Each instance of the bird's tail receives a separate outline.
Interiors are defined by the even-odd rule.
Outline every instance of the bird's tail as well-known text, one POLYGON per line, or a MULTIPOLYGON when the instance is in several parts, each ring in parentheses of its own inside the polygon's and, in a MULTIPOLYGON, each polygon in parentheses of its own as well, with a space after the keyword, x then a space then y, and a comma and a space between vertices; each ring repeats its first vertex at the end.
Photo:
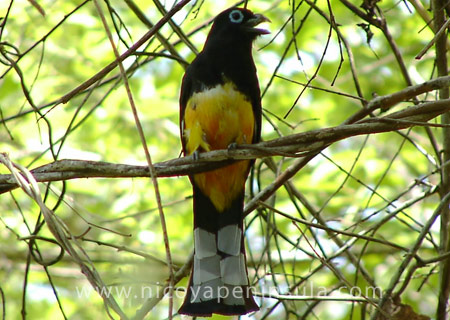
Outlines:
POLYGON ((195 250, 193 268, 184 302, 178 313, 194 316, 210 316, 214 313, 225 315, 242 315, 259 309, 253 298, 247 275, 246 260, 243 233, 243 194, 233 201, 232 205, 222 212, 218 212, 212 203, 199 189, 194 186, 194 246, 195 250))

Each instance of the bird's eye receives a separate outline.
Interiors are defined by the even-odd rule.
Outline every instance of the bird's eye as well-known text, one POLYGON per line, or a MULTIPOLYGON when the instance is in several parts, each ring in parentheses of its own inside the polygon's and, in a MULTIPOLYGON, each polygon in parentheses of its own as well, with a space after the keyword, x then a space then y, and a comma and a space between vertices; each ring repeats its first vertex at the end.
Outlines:
POLYGON ((232 23, 241 23, 243 21, 244 17, 243 13, 241 11, 237 10, 230 11, 229 18, 232 23))

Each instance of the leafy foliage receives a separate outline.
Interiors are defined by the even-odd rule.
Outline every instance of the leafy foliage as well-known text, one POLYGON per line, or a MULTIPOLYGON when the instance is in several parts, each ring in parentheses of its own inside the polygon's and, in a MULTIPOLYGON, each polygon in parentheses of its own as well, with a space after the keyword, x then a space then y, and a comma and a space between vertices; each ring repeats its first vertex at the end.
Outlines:
MULTIPOLYGON (((440 225, 437 212, 446 217, 446 171, 448 122, 443 118, 441 127, 437 113, 430 122, 409 123, 404 130, 348 137, 315 151, 317 155, 283 154, 258 158, 247 188, 248 202, 280 179, 282 183, 259 202, 246 219, 249 273, 262 310, 244 319, 362 319, 409 311, 409 317, 433 317, 438 307, 439 288, 446 286, 438 276, 448 262, 447 225, 440 225), (289 170, 295 170, 291 179, 282 177, 289 170)), ((163 232, 152 181, 146 177, 133 178, 118 176, 114 178, 91 178, 38 183, 44 203, 67 227, 68 240, 84 258, 78 261, 50 229, 41 207, 20 188, 0 195, 0 291, 4 317, 33 319, 52 318, 89 319, 127 317, 159 319, 168 317, 172 300, 156 293, 168 282, 169 272, 164 238, 169 240, 174 273, 187 263, 193 247, 190 185, 186 176, 157 179, 168 233, 163 232), (97 272, 107 287, 96 289, 80 266, 85 264, 97 272), (94 290, 113 296, 123 315, 94 290)), ((116 60, 94 1, 18 1, 0 2, 0 149, 15 163, 31 169, 62 159, 105 161, 118 164, 148 165, 118 66, 103 74, 101 69, 116 60), (61 98, 98 73, 100 80, 76 92, 66 103, 61 98)), ((365 108, 373 98, 394 93, 437 77, 434 48, 430 48, 420 59, 415 58, 434 37, 436 30, 426 1, 309 1, 249 1, 247 7, 270 18, 271 35, 258 38, 254 54, 263 96, 263 141, 340 125, 365 108)), ((123 61, 153 163, 179 157, 178 94, 184 67, 201 48, 208 30, 207 21, 235 2, 190 1, 155 34, 123 61)), ((110 0, 99 2, 119 53, 125 52, 178 3, 110 0)), ((403 98, 400 103, 373 110, 365 119, 381 117, 423 102, 438 101, 437 87, 403 98)), ((174 313, 182 301, 186 277, 181 279, 172 292, 174 313)), ((0 173, 6 175, 12 171, 3 165, 0 173)))

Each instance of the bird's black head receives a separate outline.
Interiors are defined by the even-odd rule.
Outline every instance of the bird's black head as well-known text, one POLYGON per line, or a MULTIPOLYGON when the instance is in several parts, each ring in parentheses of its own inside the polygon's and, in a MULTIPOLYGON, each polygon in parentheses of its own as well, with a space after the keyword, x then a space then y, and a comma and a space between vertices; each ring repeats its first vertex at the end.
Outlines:
POLYGON ((226 39, 231 39, 241 41, 253 41, 257 36, 270 33, 269 31, 260 28, 256 28, 256 26, 263 22, 270 21, 268 18, 260 14, 255 14, 249 10, 246 9, 233 7, 222 12, 216 17, 210 32, 208 36, 208 40, 212 39, 222 41, 226 41, 226 39))

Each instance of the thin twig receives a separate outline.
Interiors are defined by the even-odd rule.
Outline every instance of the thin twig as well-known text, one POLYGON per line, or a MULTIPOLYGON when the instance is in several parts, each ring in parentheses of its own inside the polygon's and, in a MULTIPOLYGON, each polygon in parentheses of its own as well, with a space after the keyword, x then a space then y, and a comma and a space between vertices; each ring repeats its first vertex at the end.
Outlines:
POLYGON ((165 217, 162 206, 158 183, 156 177, 155 170, 150 153, 148 149, 145 137, 131 90, 126 73, 125 69, 122 63, 119 59, 119 55, 101 7, 98 0, 94 0, 98 13, 101 19, 115 55, 118 62, 119 67, 126 90, 127 95, 139 135, 145 155, 154 188, 154 191, 157 204, 163 235, 166 252, 167 263, 169 267, 169 309, 168 314, 169 320, 172 320, 173 300, 173 285, 174 271, 172 267, 172 260, 165 217))

